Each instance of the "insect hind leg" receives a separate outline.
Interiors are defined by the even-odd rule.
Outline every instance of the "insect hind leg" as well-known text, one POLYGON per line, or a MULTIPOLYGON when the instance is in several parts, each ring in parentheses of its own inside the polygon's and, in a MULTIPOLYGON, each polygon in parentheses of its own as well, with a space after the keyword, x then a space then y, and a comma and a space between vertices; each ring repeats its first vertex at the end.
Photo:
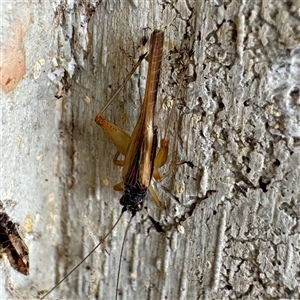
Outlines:
POLYGON ((188 161, 179 161, 181 162, 173 163, 171 164, 168 171, 161 175, 160 174, 158 170, 155 171, 157 172, 153 172, 153 177, 155 181, 159 183, 160 182, 163 180, 173 171, 179 166, 184 165, 182 164, 187 164, 188 166, 193 167, 193 166, 192 162, 188 161))

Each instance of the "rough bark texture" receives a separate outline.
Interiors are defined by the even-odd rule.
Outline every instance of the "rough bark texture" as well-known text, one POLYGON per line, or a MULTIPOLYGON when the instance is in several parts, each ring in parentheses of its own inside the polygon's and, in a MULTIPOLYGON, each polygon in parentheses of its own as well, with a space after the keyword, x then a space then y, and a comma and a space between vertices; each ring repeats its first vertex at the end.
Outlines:
MULTIPOLYGON (((19 47, 13 56, 21 61, 23 48, 26 60, 26 74, 20 77, 22 69, 8 77, 2 86, 1 135, 1 197, 5 210, 23 229, 30 252, 30 274, 27 278, 13 270, 4 256, 1 264, 0 299, 37 299, 49 289, 89 252, 102 236, 108 232, 120 213, 119 194, 112 189, 121 179, 120 169, 113 165, 114 147, 94 120, 96 114, 120 84, 139 56, 143 28, 149 27, 148 36, 154 28, 165 30, 165 48, 156 122, 160 131, 164 131, 168 114, 168 102, 175 96, 184 58, 190 50, 194 52, 173 118, 170 136, 170 162, 185 159, 192 161, 195 168, 180 167, 160 185, 156 185, 160 199, 166 204, 166 210, 158 211, 150 197, 144 210, 134 218, 128 234, 123 255, 118 299, 296 299, 300 297, 299 211, 300 113, 300 34, 300 1, 157 1, 116 1, 64 1, 60 4, 45 1, 23 4, 12 2, 2 3, 3 37, 2 60, 8 57, 8 49, 19 47), (147 215, 166 225, 166 233, 157 233, 147 215), (17 85, 8 85, 8 78, 20 79, 17 85), (201 200, 208 190, 217 190, 209 198, 201 200), (13 38, 17 39, 11 48, 6 48, 13 38), (15 29, 23 34, 9 36, 15 29)), ((50 295, 47 299, 114 299, 116 280, 121 244, 129 216, 127 215, 98 251, 50 295)), ((104 116, 130 133, 137 119, 144 89, 147 63, 143 64, 104 116)))

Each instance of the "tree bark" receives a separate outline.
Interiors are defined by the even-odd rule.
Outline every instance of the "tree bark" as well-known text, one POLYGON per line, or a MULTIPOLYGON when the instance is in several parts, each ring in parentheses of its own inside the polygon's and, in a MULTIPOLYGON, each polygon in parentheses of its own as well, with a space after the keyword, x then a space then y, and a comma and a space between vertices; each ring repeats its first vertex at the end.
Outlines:
MULTIPOLYGON (((55 2, 2 5, 3 33, 2 60, 8 59, 9 49, 19 49, 11 56, 19 62, 23 56, 27 71, 1 69, 7 81, 2 80, 1 197, 5 212, 20 225, 30 252, 30 274, 26 277, 11 268, 5 256, 2 261, 0 299, 30 299, 39 298, 74 267, 112 227, 121 212, 119 201, 121 194, 113 190, 113 186, 121 181, 121 169, 112 163, 116 149, 102 130, 94 121, 95 116, 123 81, 141 53, 141 40, 145 31, 149 37, 153 29, 165 30, 165 45, 156 120, 160 135, 164 133, 169 113, 168 103, 174 99, 182 72, 182 65, 190 50, 194 52, 171 121, 169 163, 184 160, 192 161, 194 167, 181 166, 160 184, 154 184, 160 199, 166 206, 165 210, 157 210, 149 194, 144 209, 133 219, 126 239, 120 274, 119 299, 281 299, 298 299, 300 295, 299 274, 299 172, 300 153, 299 90, 300 86, 299 3, 282 1, 195 1, 69 1, 59 5, 55 2), (164 225, 165 233, 156 232, 149 215, 164 225), (8 78, 14 78, 15 85, 8 84, 8 78)), ((99 249, 46 299, 114 299, 117 279, 120 251, 129 214, 125 214, 120 223, 99 249)), ((106 112, 104 117, 130 134, 137 120, 145 87, 148 62, 144 62, 106 112)))

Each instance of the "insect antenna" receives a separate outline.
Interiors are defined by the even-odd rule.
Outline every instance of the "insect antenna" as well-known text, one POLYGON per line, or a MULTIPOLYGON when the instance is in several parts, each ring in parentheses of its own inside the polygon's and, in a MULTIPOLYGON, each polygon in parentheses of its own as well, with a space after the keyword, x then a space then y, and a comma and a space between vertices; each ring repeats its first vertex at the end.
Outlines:
POLYGON ((46 296, 48 295, 55 289, 71 275, 79 266, 89 258, 92 254, 106 239, 112 232, 117 225, 121 219, 125 210, 123 210, 118 218, 118 219, 113 226, 105 236, 100 238, 100 240, 98 244, 91 250, 89 254, 84 257, 77 265, 54 286, 44 295, 40 298, 40 300, 45 299, 46 296))
POLYGON ((138 61, 133 67, 129 74, 128 74, 123 82, 110 99, 101 110, 97 115, 96 118, 102 115, 107 108, 118 94, 123 88, 134 73, 148 53, 146 52, 145 51, 145 45, 147 41, 147 38, 144 38, 142 44, 142 55, 140 56, 138 61))
POLYGON ((125 242, 130 225, 132 220, 134 216, 134 214, 133 213, 130 219, 126 228, 122 243, 122 245, 120 255, 118 270, 117 279, 115 295, 115 300, 117 300, 118 296, 118 291, 120 275, 121 268, 122 258, 125 242))

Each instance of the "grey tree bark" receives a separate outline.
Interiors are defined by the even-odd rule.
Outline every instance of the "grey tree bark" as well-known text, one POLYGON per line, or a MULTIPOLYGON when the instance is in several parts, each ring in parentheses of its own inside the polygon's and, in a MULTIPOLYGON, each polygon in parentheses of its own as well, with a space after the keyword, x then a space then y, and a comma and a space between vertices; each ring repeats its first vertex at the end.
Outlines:
MULTIPOLYGON (((78 263, 111 228, 121 212, 120 195, 112 189, 121 179, 121 171, 112 162, 116 150, 100 127, 94 123, 95 116, 123 80, 140 55, 141 39, 146 28, 149 35, 155 28, 165 30, 165 45, 156 122, 160 133, 164 131, 169 110, 167 105, 175 96, 184 58, 190 50, 194 51, 172 121, 169 162, 191 160, 195 168, 180 167, 161 184, 155 185, 160 198, 166 205, 165 211, 158 210, 149 196, 145 208, 134 218, 127 237, 122 262, 118 299, 298 299, 300 295, 299 215, 300 97, 300 57, 299 34, 300 6, 298 1, 136 1, 62 1, 17 3, 2 1, 3 30, 2 34, 1 169, 1 200, 5 210, 15 222, 20 223, 30 252, 30 275, 26 277, 12 269, 4 255, 1 264, 0 299, 35 299, 40 297, 78 263), (166 233, 157 233, 147 215, 161 222, 166 228, 166 233), (209 197, 202 199, 208 190, 216 190, 209 197), (5 69, 2 65, 11 66, 15 60, 17 67, 5 69)), ((114 299, 121 244, 129 218, 127 214, 101 248, 46 299, 114 299)), ((106 118, 130 133, 137 119, 145 85, 147 66, 145 61, 106 113, 106 118)))

